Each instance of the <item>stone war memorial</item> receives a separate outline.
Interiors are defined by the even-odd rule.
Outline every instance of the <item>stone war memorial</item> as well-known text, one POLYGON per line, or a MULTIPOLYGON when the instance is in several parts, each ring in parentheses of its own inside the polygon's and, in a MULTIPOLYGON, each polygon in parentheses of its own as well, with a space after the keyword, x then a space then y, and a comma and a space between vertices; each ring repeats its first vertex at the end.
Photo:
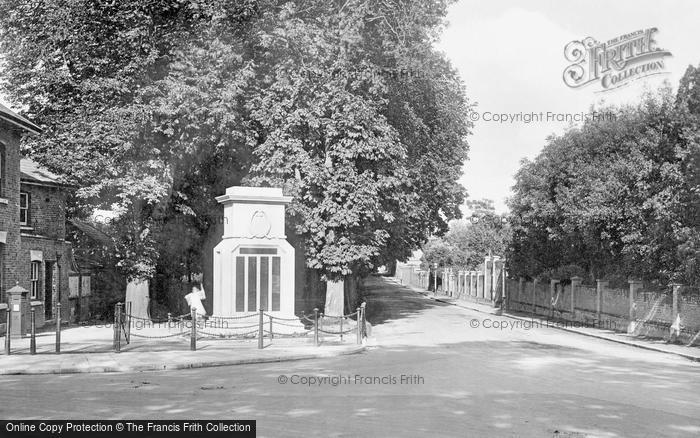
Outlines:
POLYGON ((227 189, 225 194, 215 199, 224 206, 224 232, 221 241, 214 247, 213 262, 213 316, 222 318, 241 316, 261 311, 280 318, 295 318, 295 250, 287 240, 285 233, 285 207, 293 198, 283 195, 282 188, 268 188, 235 186, 227 189))

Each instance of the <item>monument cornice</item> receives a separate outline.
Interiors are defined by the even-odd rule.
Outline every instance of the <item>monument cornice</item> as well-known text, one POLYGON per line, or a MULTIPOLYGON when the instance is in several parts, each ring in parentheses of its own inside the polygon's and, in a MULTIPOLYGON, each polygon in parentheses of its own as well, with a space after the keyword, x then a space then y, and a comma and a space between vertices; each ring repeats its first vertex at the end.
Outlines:
POLYGON ((291 202, 293 198, 290 196, 266 197, 239 195, 224 194, 215 198, 219 203, 236 202, 241 202, 253 204, 287 204, 291 202))

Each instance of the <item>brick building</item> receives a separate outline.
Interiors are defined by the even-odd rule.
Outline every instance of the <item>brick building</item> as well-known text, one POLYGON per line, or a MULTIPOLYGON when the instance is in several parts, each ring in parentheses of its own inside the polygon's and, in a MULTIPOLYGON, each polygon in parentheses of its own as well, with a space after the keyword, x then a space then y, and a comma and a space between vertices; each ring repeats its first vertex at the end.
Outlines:
POLYGON ((40 128, 0 104, 0 286, 3 296, 2 301, 7 301, 6 291, 17 284, 28 290, 28 302, 38 302, 37 317, 37 327, 55 319, 56 303, 61 302, 61 320, 68 320, 73 306, 69 300, 69 274, 74 265, 70 243, 65 240, 66 227, 65 209, 68 186, 61 183, 58 176, 42 168, 32 161, 20 157, 20 138, 24 133, 39 134, 40 128))

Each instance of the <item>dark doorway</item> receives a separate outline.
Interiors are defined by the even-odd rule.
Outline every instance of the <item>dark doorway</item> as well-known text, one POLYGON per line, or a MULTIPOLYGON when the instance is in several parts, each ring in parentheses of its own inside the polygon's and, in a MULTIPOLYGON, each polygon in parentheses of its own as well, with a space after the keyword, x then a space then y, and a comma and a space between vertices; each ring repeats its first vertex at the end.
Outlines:
POLYGON ((44 297, 45 319, 48 320, 53 319, 53 262, 46 262, 45 265, 44 297))

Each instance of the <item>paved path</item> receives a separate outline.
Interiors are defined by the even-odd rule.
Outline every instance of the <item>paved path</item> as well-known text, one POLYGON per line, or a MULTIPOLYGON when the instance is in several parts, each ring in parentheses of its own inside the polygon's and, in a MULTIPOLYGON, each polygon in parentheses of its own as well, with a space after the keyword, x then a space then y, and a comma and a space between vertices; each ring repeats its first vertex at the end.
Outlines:
MULTIPOLYGON (((700 362, 700 348, 696 346, 689 346, 681 344, 671 344, 662 339, 640 337, 598 326, 587 326, 579 322, 568 322, 563 320, 551 319, 541 315, 534 315, 529 313, 512 311, 502 311, 489 305, 476 303, 443 295, 437 295, 419 288, 408 287, 412 290, 436 301, 469 309, 482 313, 503 315, 513 319, 518 319, 531 326, 550 327, 614 342, 654 351, 676 355, 691 360, 700 362)), ((391 278, 387 280, 397 282, 391 278)))
MULTIPOLYGON (((174 370, 255 363, 261 363, 318 358, 358 353, 366 348, 362 344, 358 346, 356 332, 348 333, 341 342, 337 335, 320 333, 321 348, 316 346, 311 331, 304 336, 302 325, 298 326, 303 332, 291 337, 277 336, 273 339, 264 338, 263 349, 258 349, 258 341, 255 333, 243 339, 223 339, 210 336, 199 338, 196 344, 196 351, 190 351, 189 321, 184 321, 188 328, 182 328, 176 324, 153 327, 133 327, 130 344, 122 341, 121 353, 115 353, 113 346, 113 328, 108 326, 89 326, 66 328, 61 333, 61 354, 55 354, 55 332, 44 332, 37 335, 37 354, 30 355, 30 338, 12 339, 11 355, 0 354, 0 375, 89 373, 174 370)), ((248 329, 241 330, 223 329, 223 334, 245 333, 248 329)), ((347 323, 356 327, 354 320, 347 323)), ((347 325, 343 330, 352 330, 347 325)), ((212 329, 203 327, 203 331, 212 329)))
POLYGON ((449 437, 652 437, 667 436, 696 437, 700 435, 700 364, 676 357, 549 328, 490 328, 512 320, 436 302, 394 284, 376 278, 369 281, 368 318, 372 323, 375 346, 363 354, 305 361, 164 372, 0 377, 0 415, 4 418, 216 418, 257 419, 260 437, 312 436, 449 437))

